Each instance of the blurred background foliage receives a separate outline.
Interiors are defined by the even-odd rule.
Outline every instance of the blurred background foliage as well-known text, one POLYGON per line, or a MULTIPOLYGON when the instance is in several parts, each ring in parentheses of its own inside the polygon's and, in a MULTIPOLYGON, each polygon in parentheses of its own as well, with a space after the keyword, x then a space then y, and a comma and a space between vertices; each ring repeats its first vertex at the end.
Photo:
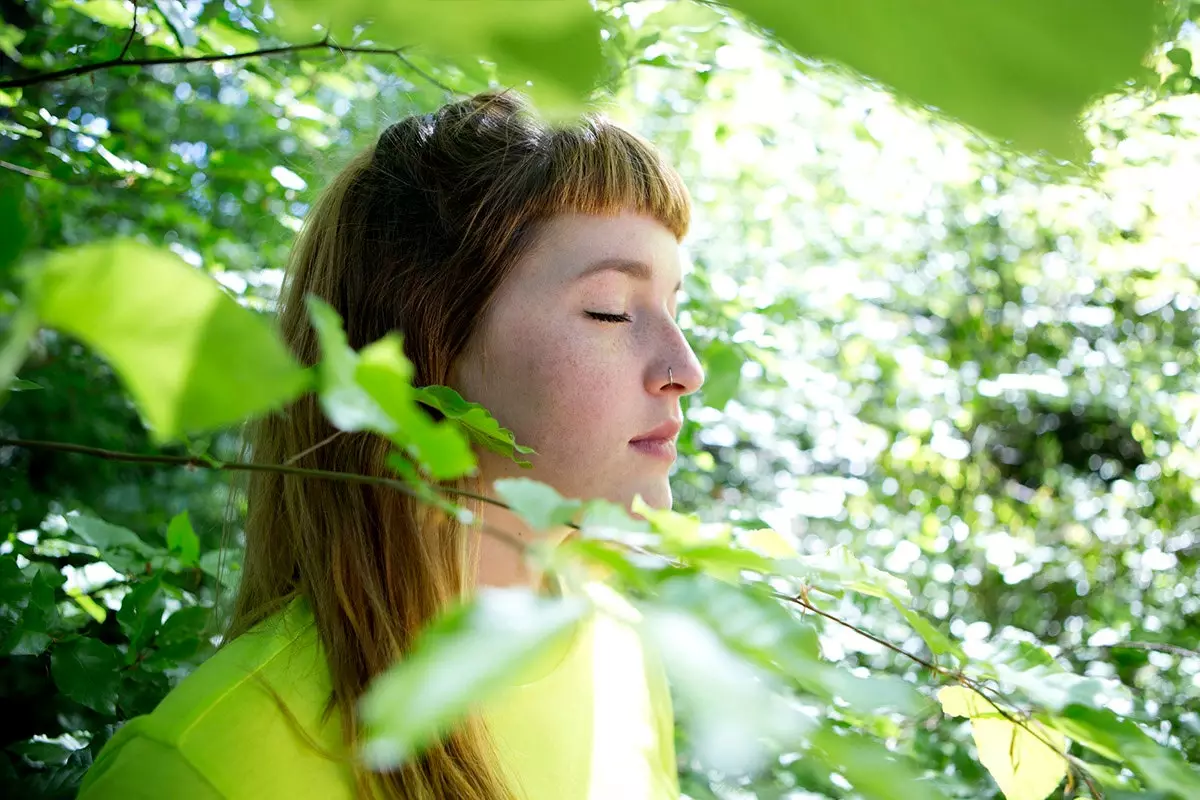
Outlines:
MULTIPOLYGON (((941 621, 973 657, 1033 635, 1078 673, 1119 680, 1130 692, 1125 709, 1161 742, 1200 762, 1200 396, 1196 359, 1200 304, 1200 83, 1193 64, 1200 4, 1170 3, 1154 22, 1155 50, 1142 71, 1087 108, 1082 158, 1071 164, 1025 146, 1021 152, 897 96, 840 66, 796 53, 788 31, 709 2, 598 2, 600 89, 610 113, 656 142, 681 171, 697 202, 682 322, 708 371, 708 384, 689 404, 675 483, 678 506, 705 519, 768 523, 810 554, 844 543, 863 560, 910 579, 918 609, 941 621)), ((125 235, 163 246, 214 277, 244 305, 270 313, 290 242, 324 178, 390 121, 507 80, 503 63, 418 48, 372 54, 331 47, 321 37, 278 39, 273 10, 257 1, 0 0, 0 87, 0 122, 0 270, 16 255, 125 235), (36 73, 116 58, 169 59, 186 51, 209 61, 98 70, 53 81, 28 80, 36 73), (286 45, 311 40, 309 48, 231 60, 220 55, 286 45)), ((0 447, 0 529, 10 534, 0 557, 0 781, 26 796, 67 797, 118 722, 148 709, 211 648, 209 609, 237 574, 237 498, 226 475, 22 448, 0 447), (53 650, 57 636, 87 626, 91 637, 53 650), (138 546, 93 517, 138 532, 138 546), (126 580, 144 561, 153 580, 126 580)), ((157 451, 108 366, 73 339, 44 329, 19 374, 39 387, 11 393, 0 412, 0 435, 138 452, 233 454, 236 430, 157 451)), ((679 742, 684 790, 692 797, 856 797, 845 778, 784 754, 756 776, 715 774, 692 760, 683 733, 679 742)), ((952 797, 998 797, 961 724, 950 720, 905 731, 876 719, 874 734, 905 745, 952 797)), ((928 682, 918 665, 857 634, 830 624, 820 637, 827 658, 928 682)), ((925 648, 891 605, 849 597, 829 610, 913 653, 925 648)), ((0 272, 0 321, 11 326, 19 292, 14 271, 0 272)))

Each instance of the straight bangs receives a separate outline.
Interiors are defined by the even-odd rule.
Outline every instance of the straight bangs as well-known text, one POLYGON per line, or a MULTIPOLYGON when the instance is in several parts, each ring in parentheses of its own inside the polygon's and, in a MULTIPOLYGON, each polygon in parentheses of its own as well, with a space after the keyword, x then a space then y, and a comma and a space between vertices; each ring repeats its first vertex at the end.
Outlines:
POLYGON ((556 130, 550 136, 548 151, 549 162, 542 191, 532 193, 533 216, 543 218, 567 211, 586 214, 611 215, 630 210, 652 217, 673 233, 680 242, 689 230, 691 212, 690 196, 680 176, 645 139, 614 124, 601 121, 589 121, 581 127, 556 130))

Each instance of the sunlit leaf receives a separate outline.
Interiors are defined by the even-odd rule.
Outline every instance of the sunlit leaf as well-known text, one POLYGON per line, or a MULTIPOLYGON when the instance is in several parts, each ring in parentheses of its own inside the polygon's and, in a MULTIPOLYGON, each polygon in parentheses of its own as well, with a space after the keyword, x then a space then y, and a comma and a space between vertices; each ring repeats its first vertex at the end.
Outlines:
POLYGON ((582 506, 581 501, 564 499, 559 493, 547 484, 525 478, 495 480, 495 489, 500 498, 516 513, 536 530, 546 530, 571 522, 582 506))
POLYGON ((999 708, 978 693, 964 686, 947 686, 938 690, 938 697, 947 715, 968 717, 980 760, 995 780, 1007 800, 1042 800, 1057 788, 1067 774, 1067 763, 1062 754, 1066 751, 1067 741, 1061 732, 1049 729, 1035 720, 1025 720, 1025 726, 1019 726, 1002 715, 999 708))
POLYGON ((298 395, 308 384, 307 374, 292 358, 266 318, 240 306, 213 280, 169 252, 132 241, 120 240, 57 251, 37 266, 30 289, 41 321, 75 336, 104 356, 123 378, 158 441, 167 441, 187 432, 217 428, 278 407, 298 395))
POLYGON ((340 317, 333 308, 311 294, 306 299, 309 314, 319 338, 322 358, 318 368, 321 407, 335 426, 344 431, 368 430, 384 435, 399 446, 436 480, 457 478, 474 471, 476 462, 467 438, 458 427, 445 421, 435 422, 418 403, 411 383, 413 370, 398 336, 390 335, 369 344, 357 353, 348 346, 340 317))
POLYGON ((372 683, 360 702, 361 719, 366 728, 363 754, 375 769, 397 766, 416 755, 473 706, 483 702, 570 633, 589 608, 586 600, 578 596, 550 600, 523 590, 490 588, 481 590, 473 603, 449 609, 420 634, 412 650, 401 662, 372 683))
POLYGON ((801 55, 840 62, 921 102, 940 109, 990 133, 1029 148, 1044 148, 1060 156, 1083 157, 1084 140, 1075 123, 1087 103, 1096 95, 1116 89, 1138 71, 1153 42, 1153 26, 1161 11, 1153 0, 1100 0, 1087 5, 1085 26, 1080 24, 1080 10, 1074 6, 1029 0, 1014 0, 1001 5, 929 0, 918 9, 875 0, 856 0, 834 4, 812 2, 787 4, 766 0, 732 0, 727 4, 769 30, 801 55))
POLYGON ((578 107, 595 83, 603 64, 600 48, 600 17, 586 0, 561 0, 551 3, 523 0, 496 3, 489 0, 457 0, 452 6, 428 0, 379 4, 353 0, 331 7, 313 0, 286 0, 276 6, 291 35, 311 39, 311 25, 329 25, 339 39, 350 39, 355 25, 370 20, 369 34, 373 40, 407 46, 418 45, 427 51, 462 62, 481 58, 496 64, 505 84, 523 87, 543 103, 565 110, 578 107))

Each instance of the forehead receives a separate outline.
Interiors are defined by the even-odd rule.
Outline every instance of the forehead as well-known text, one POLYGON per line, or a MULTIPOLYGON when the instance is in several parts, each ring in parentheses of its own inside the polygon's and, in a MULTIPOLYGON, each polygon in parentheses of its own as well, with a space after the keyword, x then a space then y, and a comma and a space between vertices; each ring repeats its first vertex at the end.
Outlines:
POLYGON ((679 280, 682 263, 681 248, 673 233, 653 217, 631 212, 624 212, 618 215, 562 214, 543 223, 532 248, 515 268, 512 277, 517 280, 535 279, 541 281, 568 282, 593 275, 625 273, 635 277, 636 270, 594 270, 598 264, 642 263, 650 269, 652 281, 673 285, 679 280))

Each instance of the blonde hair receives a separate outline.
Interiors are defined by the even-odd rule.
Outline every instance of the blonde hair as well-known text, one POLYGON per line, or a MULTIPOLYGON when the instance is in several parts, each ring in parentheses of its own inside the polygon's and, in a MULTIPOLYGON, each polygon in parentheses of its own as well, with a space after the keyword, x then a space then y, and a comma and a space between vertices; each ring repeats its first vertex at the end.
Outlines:
MULTIPOLYGON (((357 154, 329 183, 312 206, 291 255, 279 316, 282 335, 298 359, 308 366, 318 361, 318 344, 303 301, 310 292, 333 306, 342 315, 350 345, 357 349, 393 331, 401 332, 417 385, 444 384, 505 276, 536 239, 540 223, 562 212, 612 214, 629 209, 652 216, 682 239, 689 224, 690 200, 680 178, 645 140, 592 113, 573 124, 552 126, 540 120, 519 94, 485 93, 390 125, 374 145, 357 154)), ((334 686, 325 713, 340 712, 347 749, 356 745, 356 702, 370 681, 404 655, 420 628, 445 605, 470 592, 477 555, 472 530, 400 493, 374 486, 256 471, 249 479, 245 563, 226 638, 232 640, 301 596, 309 602, 334 686)), ((416 759, 391 772, 371 773, 354 766, 360 796, 412 799, 498 800, 512 798, 484 724, 473 716, 416 759)), ((247 440, 254 461, 278 464, 290 459, 298 467, 387 477, 388 441, 369 433, 336 433, 311 394, 251 426, 247 440)))

